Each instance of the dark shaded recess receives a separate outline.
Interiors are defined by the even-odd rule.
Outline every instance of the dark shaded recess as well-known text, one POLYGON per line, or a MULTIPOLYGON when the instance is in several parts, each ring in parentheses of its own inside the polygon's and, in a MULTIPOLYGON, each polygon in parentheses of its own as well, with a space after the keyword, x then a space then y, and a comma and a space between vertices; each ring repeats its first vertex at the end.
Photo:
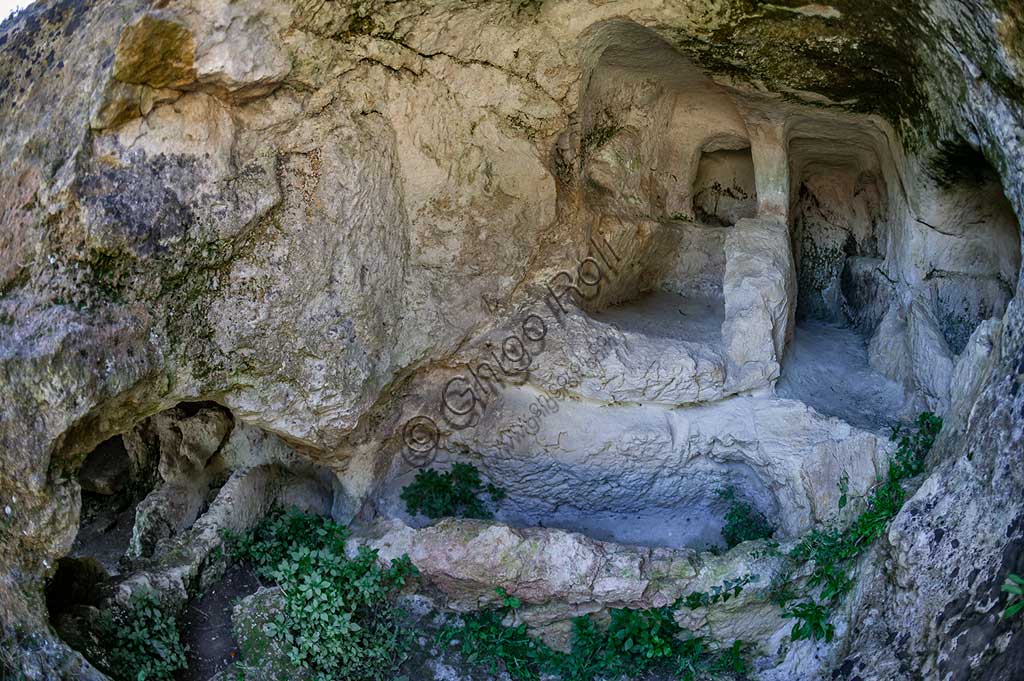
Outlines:
POLYGON ((936 153, 928 159, 927 166, 930 173, 942 188, 947 189, 954 185, 963 183, 975 186, 981 186, 990 182, 999 182, 999 177, 981 151, 973 147, 963 139, 952 141, 943 141, 938 144, 936 153))
POLYGON ((51 620, 79 605, 99 606, 103 589, 109 579, 109 575, 99 562, 90 557, 77 558, 65 557, 58 561, 57 570, 48 581, 45 593, 47 607, 51 620))
POLYGON ((178 190, 186 194, 195 184, 196 162, 193 158, 160 154, 151 158, 144 158, 129 167, 110 167, 95 163, 80 179, 76 188, 83 203, 104 226, 110 247, 127 251, 137 256, 160 255, 168 250, 165 241, 183 236, 194 221, 191 207, 179 198, 178 190))
POLYGON ((917 0, 895 3, 865 2, 861 0, 834 0, 828 4, 843 13, 841 20, 803 16, 778 7, 794 8, 807 5, 804 0, 783 0, 769 4, 758 0, 734 0, 727 11, 737 23, 712 32, 708 38, 696 38, 680 30, 676 43, 679 49, 710 71, 749 81, 760 80, 777 93, 792 89, 819 93, 838 103, 857 100, 846 105, 852 111, 881 114, 896 126, 923 134, 938 128, 928 108, 917 51, 922 41, 926 43, 930 31, 917 0))
POLYGON ((225 409, 222 405, 212 401, 197 401, 193 402, 180 402, 174 407, 183 412, 184 416, 189 417, 194 416, 204 409, 213 409, 224 412, 231 416, 231 411, 225 409))
POLYGON ((129 456, 121 436, 118 435, 101 443, 85 459, 78 477, 84 491, 100 494, 118 494, 128 482, 130 473, 129 456))

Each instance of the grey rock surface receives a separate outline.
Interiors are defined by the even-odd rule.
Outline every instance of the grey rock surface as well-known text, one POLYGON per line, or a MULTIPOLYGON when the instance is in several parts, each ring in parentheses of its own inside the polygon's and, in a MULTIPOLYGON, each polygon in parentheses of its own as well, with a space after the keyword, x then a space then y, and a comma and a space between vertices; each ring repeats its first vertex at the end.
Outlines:
MULTIPOLYGON (((1020 627, 997 618, 1005 574, 1024 571, 1023 356, 1020 219, 1024 214, 1024 16, 1009 0, 953 0, 756 7, 745 1, 371 2, 148 0, 42 0, 0 25, 0 553, 3 659, 28 678, 102 678, 51 633, 44 604, 44 582, 75 541, 81 506, 80 469, 99 443, 123 435, 132 480, 159 478, 183 509, 150 501, 182 521, 137 541, 140 556, 162 541, 178 550, 123 584, 125 592, 150 581, 184 597, 200 580, 219 527, 245 528, 278 497, 346 519, 380 510, 396 469, 434 459, 402 450, 409 417, 438 414, 440 389, 453 376, 524 359, 519 347, 502 345, 534 311, 550 331, 512 378, 500 404, 452 439, 524 498, 568 500, 574 484, 621 509, 661 504, 698 491, 687 466, 741 462, 755 472, 751 495, 777 507, 788 534, 802 531, 834 508, 835 478, 848 469, 862 490, 883 463, 877 422, 849 423, 801 402, 772 396, 800 316, 853 324, 866 335, 868 363, 902 388, 908 410, 925 404, 949 419, 928 474, 857 576, 857 587, 834 646, 792 646, 764 678, 1013 678, 1024 654, 1020 627), (539 394, 559 401, 538 442, 501 456, 494 443, 539 394), (221 404, 222 413, 158 427, 182 456, 153 458, 138 427, 180 403, 221 404), (214 471, 233 473, 216 498, 175 493, 170 484, 198 490, 214 471), (587 341, 606 339, 596 361, 587 341)), ((742 628, 749 636, 771 617, 759 612, 742 628)))

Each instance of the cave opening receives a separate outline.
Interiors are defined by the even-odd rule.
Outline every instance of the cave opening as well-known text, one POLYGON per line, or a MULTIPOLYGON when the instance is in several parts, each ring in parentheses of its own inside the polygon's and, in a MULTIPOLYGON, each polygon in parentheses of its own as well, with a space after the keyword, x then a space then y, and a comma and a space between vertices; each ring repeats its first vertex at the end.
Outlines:
POLYGON ((652 256, 642 279, 642 293, 635 298, 603 310, 595 316, 620 328, 637 332, 669 342, 699 343, 716 352, 722 352, 722 325, 725 320, 724 280, 726 265, 725 241, 729 230, 741 219, 757 217, 757 196, 751 151, 748 140, 730 135, 703 145, 689 190, 690 204, 686 213, 674 213, 658 223, 657 243, 652 245, 652 256))
POLYGON ((58 560, 55 571, 45 583, 45 597, 49 618, 58 634, 73 647, 88 654, 96 650, 95 632, 99 609, 105 601, 113 596, 118 581, 132 569, 129 553, 139 505, 156 486, 156 461, 148 460, 131 447, 130 433, 116 435, 102 442, 86 455, 77 475, 77 481, 81 489, 81 503, 78 528, 70 551, 58 560))
POLYGON ((635 336, 655 339, 662 344, 700 344, 704 353, 723 355, 722 325, 725 320, 723 281, 726 266, 725 243, 729 229, 742 219, 756 217, 758 202, 750 135, 743 116, 731 94, 654 33, 630 24, 607 25, 609 44, 603 46, 590 66, 580 100, 582 201, 589 232, 609 241, 625 263, 611 290, 585 306, 596 318, 635 336))
POLYGON ((61 630, 66 615, 87 606, 96 606, 117 582, 162 551, 160 547, 194 524, 224 481, 224 470, 214 455, 230 429, 231 413, 216 404, 184 402, 100 443, 85 458, 76 475, 82 498, 78 529, 69 552, 61 558, 54 576, 48 582, 46 591, 51 617, 61 630))
POLYGON ((752 154, 749 145, 746 149, 706 151, 701 154, 693 189, 693 213, 699 223, 709 225, 732 226, 741 219, 757 217, 757 195, 752 154))
POLYGON ((155 592, 163 606, 175 608, 180 617, 182 642, 186 644, 190 678, 210 678, 238 656, 238 647, 231 634, 232 603, 255 592, 261 586, 250 566, 226 561, 225 532, 241 532, 260 520, 277 504, 324 516, 337 515, 347 522, 355 512, 331 471, 308 460, 271 432, 237 420, 229 409, 214 402, 183 402, 144 419, 128 430, 105 441, 86 456, 76 475, 83 499, 79 528, 70 551, 60 559, 45 586, 46 609, 55 631, 69 645, 100 666, 108 663, 107 643, 99 638, 105 618, 129 604, 127 594, 155 592))
POLYGON ((814 121, 800 121, 792 126, 788 146, 790 177, 790 230, 796 273, 796 327, 783 359, 783 375, 776 389, 781 396, 800 399, 823 413, 839 417, 856 426, 878 429, 905 409, 906 395, 902 385, 871 366, 867 345, 897 291, 888 258, 897 225, 890 195, 886 149, 872 135, 869 123, 858 121, 836 126, 814 121))
POLYGON ((879 428, 892 419, 926 408, 944 414, 958 389, 952 378, 974 332, 986 321, 1000 318, 1013 295, 1020 268, 1020 228, 995 171, 981 154, 962 141, 945 146, 917 170, 921 177, 912 196, 906 195, 906 184, 886 146, 873 139, 866 126, 837 128, 796 124, 789 140, 791 179, 790 223, 797 282, 796 326, 784 359, 778 394, 803 400, 824 413, 841 417, 854 425, 879 428))

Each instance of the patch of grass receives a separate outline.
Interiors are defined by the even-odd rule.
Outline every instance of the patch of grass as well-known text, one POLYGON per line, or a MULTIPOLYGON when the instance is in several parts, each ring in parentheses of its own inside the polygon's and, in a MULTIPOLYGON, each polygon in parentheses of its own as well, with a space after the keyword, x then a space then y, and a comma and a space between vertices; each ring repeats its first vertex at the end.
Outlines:
POLYGON ((104 614, 100 621, 101 640, 110 642, 109 673, 116 679, 127 681, 168 681, 174 678, 175 673, 186 668, 186 648, 181 642, 177 619, 173 609, 163 604, 153 591, 138 591, 133 594, 126 608, 104 614))
POLYGON ((414 481, 403 489, 400 496, 406 505, 407 512, 413 515, 422 514, 432 519, 447 517, 460 517, 482 519, 490 518, 492 514, 481 497, 481 493, 486 491, 492 502, 499 502, 505 495, 504 490, 491 484, 483 485, 479 471, 472 464, 456 463, 450 472, 440 473, 431 469, 419 471, 414 481))
POLYGON ((729 504, 724 518, 725 522, 721 532, 728 548, 732 548, 746 541, 770 538, 774 534, 775 529, 764 515, 750 504, 737 498, 735 488, 727 487, 718 491, 719 498, 729 504))
POLYGON ((502 622, 508 617, 514 618, 519 601, 498 590, 503 599, 503 608, 498 611, 486 611, 466 616, 461 626, 446 628, 439 637, 438 644, 445 647, 458 640, 463 654, 469 662, 486 666, 493 675, 504 669, 514 681, 537 681, 544 674, 553 675, 565 681, 590 681, 623 677, 636 678, 655 670, 668 672, 685 681, 716 678, 724 673, 743 674, 749 670, 745 645, 738 641, 728 648, 716 649, 704 638, 687 635, 674 619, 674 606, 648 609, 611 609, 609 625, 602 630, 590 617, 579 617, 573 620, 573 645, 570 653, 554 651, 541 642, 528 637, 525 623, 507 627, 502 622))
POLYGON ((284 598, 284 608, 267 627, 267 634, 285 644, 291 664, 310 673, 310 678, 320 681, 342 678, 354 681, 376 681, 388 678, 404 659, 412 634, 400 627, 401 612, 394 604, 394 599, 409 577, 418 573, 406 555, 396 559, 386 568, 379 566, 376 551, 363 546, 352 559, 346 557, 345 546, 348 530, 330 520, 294 511, 275 510, 250 533, 232 538, 234 556, 250 561, 260 576, 272 580, 281 588, 284 598))

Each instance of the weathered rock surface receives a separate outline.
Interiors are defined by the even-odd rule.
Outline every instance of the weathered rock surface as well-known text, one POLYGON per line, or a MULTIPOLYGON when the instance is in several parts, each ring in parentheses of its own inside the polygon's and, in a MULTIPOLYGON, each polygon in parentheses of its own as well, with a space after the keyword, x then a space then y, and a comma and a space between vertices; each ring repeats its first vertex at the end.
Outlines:
MULTIPOLYGON (((612 406, 555 398, 527 387, 508 386, 489 403, 475 426, 449 433, 438 461, 470 459, 491 481, 507 491, 498 516, 516 525, 541 524, 589 532, 615 541, 701 547, 719 544, 725 509, 717 491, 730 487, 772 519, 781 536, 794 536, 831 517, 839 500, 838 480, 845 474, 854 493, 864 493, 886 470, 890 442, 879 434, 855 428, 840 419, 824 416, 800 402, 768 397, 740 397, 680 410, 656 405, 612 406)), ((415 471, 398 455, 383 509, 392 515, 405 516, 398 492, 415 471)))
MULTIPOLYGON (((995 617, 1005 574, 1022 571, 1022 325, 1019 222, 1024 212, 1024 17, 1006 0, 923 0, 891 5, 836 0, 828 6, 724 2, 375 2, 365 3, 42 0, 0 27, 0 389, 0 588, 4 649, 28 678, 100 678, 47 629, 42 584, 74 542, 80 511, 79 471, 89 451, 123 433, 132 481, 156 478, 136 426, 179 403, 213 400, 231 412, 231 422, 200 419, 179 433, 187 453, 160 466, 162 484, 190 485, 209 468, 236 471, 204 517, 162 537, 180 550, 125 587, 150 580, 184 594, 198 578, 220 526, 244 527, 277 497, 347 518, 372 511, 400 453, 406 417, 437 412, 437 382, 491 354, 482 344, 514 327, 563 269, 576 287, 567 331, 553 335, 508 408, 535 389, 556 393, 561 375, 575 378, 564 436, 548 418, 544 439, 572 465, 536 465, 538 491, 563 491, 575 476, 613 490, 618 481, 585 468, 588 456, 645 481, 676 447, 671 428, 740 403, 752 405, 700 445, 704 459, 742 457, 778 475, 764 497, 794 510, 793 532, 833 507, 834 475, 852 465, 866 482, 878 466, 875 436, 766 396, 781 375, 797 312, 848 319, 870 334, 870 362, 932 409, 955 410, 928 477, 859 578, 853 618, 830 649, 794 648, 776 678, 911 678, 920 670, 938 677, 1011 679, 1020 664, 1020 629, 995 617), (321 464, 283 489, 246 466, 297 461, 321 464), (594 274, 595 243, 612 247, 618 276, 596 293, 581 278, 594 274), (631 428, 649 445, 640 467, 606 447, 631 428), (597 365, 575 370, 591 333, 611 339, 597 365), (759 408, 797 414, 795 427, 779 416, 761 425, 759 408), (806 444, 798 457, 784 451, 794 428, 806 444), (683 331, 664 314, 697 319, 683 331)), ((676 457, 660 477, 679 481, 688 461, 676 457)), ((474 431, 494 439, 502 421, 494 414, 474 431)), ((174 515, 194 516, 202 500, 174 515)))
POLYGON ((570 618, 615 607, 649 608, 666 606, 695 591, 709 592, 725 580, 757 576, 726 608, 681 609, 677 615, 688 629, 699 633, 713 630, 716 637, 728 644, 737 639, 763 642, 762 654, 775 654, 782 639, 776 635, 785 625, 778 608, 768 605, 764 613, 758 603, 766 599, 772 576, 781 570, 783 559, 757 553, 755 543, 722 556, 688 550, 654 549, 596 541, 579 534, 545 528, 516 529, 492 522, 449 519, 427 528, 416 529, 394 522, 365 529, 352 543, 365 543, 377 550, 385 562, 407 554, 425 578, 447 596, 449 608, 464 611, 500 605, 495 589, 499 586, 525 604, 518 615, 549 642, 559 648, 567 648, 570 618))
POLYGON ((238 644, 242 660, 225 674, 225 678, 258 680, 263 679, 292 678, 301 679, 309 677, 289 662, 287 647, 278 639, 267 634, 267 626, 273 623, 275 617, 284 607, 284 597, 279 587, 265 587, 239 601, 233 608, 231 617, 234 637, 238 644))

